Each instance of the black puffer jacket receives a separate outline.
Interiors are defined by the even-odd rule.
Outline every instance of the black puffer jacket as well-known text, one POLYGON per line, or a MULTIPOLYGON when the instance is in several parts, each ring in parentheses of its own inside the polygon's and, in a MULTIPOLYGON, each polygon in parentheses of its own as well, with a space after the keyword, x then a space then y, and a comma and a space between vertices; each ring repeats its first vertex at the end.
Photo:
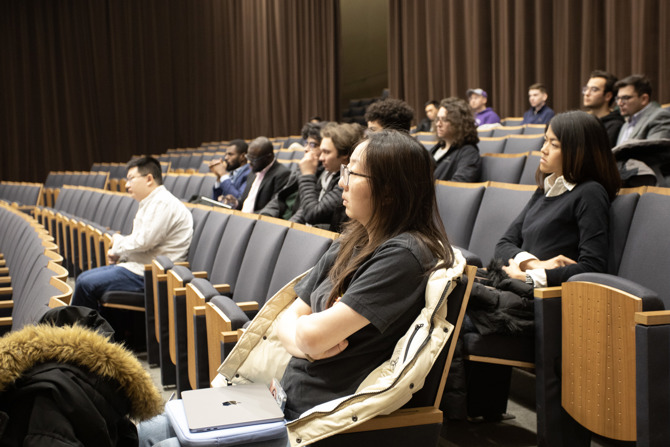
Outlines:
POLYGON ((80 326, 57 327, 43 324, 35 326, 26 326, 21 331, 11 332, 0 339, 0 446, 137 446, 137 434, 135 426, 128 417, 143 421, 161 412, 162 399, 147 373, 132 354, 119 345, 109 342, 107 337, 80 326))

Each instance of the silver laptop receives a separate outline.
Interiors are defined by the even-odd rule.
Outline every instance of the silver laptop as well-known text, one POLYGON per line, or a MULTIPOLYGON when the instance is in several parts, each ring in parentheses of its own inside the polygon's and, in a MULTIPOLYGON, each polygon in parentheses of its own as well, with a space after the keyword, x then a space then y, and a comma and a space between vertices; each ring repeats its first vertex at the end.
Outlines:
POLYGON ((209 388, 182 392, 182 399, 189 430, 193 432, 200 432, 249 425, 280 421, 284 420, 284 415, 268 388, 262 384, 249 384, 215 388, 209 388))

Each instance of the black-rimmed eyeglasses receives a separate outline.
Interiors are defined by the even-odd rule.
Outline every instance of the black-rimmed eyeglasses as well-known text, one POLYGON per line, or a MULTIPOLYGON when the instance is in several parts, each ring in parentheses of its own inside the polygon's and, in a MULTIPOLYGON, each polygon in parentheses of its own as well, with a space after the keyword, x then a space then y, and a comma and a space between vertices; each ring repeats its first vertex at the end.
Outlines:
POLYGON ((345 186, 349 186, 349 181, 350 175, 358 176, 367 178, 371 178, 371 176, 359 173, 352 171, 345 165, 341 165, 340 170, 340 174, 342 181, 345 186))

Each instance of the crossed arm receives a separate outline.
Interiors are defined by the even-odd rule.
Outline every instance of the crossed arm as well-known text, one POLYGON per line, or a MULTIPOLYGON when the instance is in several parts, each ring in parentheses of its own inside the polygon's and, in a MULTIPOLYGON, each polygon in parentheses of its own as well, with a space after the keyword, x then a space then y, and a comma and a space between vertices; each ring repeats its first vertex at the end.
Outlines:
POLYGON ((328 309, 321 312, 313 313, 311 307, 299 297, 281 317, 278 323, 278 329, 279 337, 285 348, 292 355, 299 358, 323 359, 337 355, 347 347, 348 343, 347 338, 370 323, 369 320, 344 303, 338 302, 328 309))

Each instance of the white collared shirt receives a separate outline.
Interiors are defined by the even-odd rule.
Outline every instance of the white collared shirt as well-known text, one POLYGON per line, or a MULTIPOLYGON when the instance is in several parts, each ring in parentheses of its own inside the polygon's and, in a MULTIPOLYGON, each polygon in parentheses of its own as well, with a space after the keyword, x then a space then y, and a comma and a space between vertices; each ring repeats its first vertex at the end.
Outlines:
POLYGON ((273 161, 261 171, 257 173, 247 196, 244 202, 242 207, 242 211, 248 213, 253 213, 255 208, 255 200, 261 184, 266 174, 276 161, 274 158, 273 161))
POLYGON ((118 265, 125 268, 138 275, 144 276, 144 264, 150 264, 154 258, 160 255, 166 256, 174 262, 186 260, 193 233, 193 223, 191 213, 182 202, 161 185, 153 191, 139 203, 139 207, 133 222, 132 234, 124 236, 118 233, 113 236, 113 244, 108 253, 119 256, 120 260, 118 265))

